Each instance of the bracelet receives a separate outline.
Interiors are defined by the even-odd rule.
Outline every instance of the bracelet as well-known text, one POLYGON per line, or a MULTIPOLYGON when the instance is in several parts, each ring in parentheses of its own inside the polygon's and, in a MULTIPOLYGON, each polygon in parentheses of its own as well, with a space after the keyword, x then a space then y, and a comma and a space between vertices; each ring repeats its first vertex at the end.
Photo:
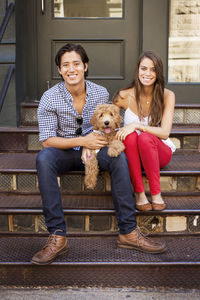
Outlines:
POLYGON ((143 125, 143 130, 141 131, 146 132, 147 131, 146 127, 147 126, 143 125))

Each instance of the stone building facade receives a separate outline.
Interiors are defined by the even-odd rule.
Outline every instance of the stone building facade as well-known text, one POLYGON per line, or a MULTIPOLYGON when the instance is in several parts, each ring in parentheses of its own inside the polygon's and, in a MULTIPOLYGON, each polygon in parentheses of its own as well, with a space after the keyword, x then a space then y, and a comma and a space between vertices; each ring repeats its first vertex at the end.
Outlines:
POLYGON ((170 14, 169 37, 169 73, 168 78, 169 82, 200 82, 200 0, 170 0, 170 14))

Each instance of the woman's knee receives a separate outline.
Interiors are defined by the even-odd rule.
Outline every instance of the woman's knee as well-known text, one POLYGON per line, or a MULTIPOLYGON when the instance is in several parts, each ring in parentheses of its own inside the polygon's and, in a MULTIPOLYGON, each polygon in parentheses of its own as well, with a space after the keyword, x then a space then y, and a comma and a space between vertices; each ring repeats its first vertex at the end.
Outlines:
POLYGON ((132 147, 137 144, 137 141, 138 137, 137 132, 132 132, 134 133, 129 134, 124 141, 125 148, 126 147, 132 147))
POLYGON ((154 142, 154 138, 155 136, 147 132, 143 132, 145 133, 141 133, 138 137, 138 146, 140 147, 145 146, 146 148, 147 144, 149 146, 150 144, 154 144, 155 140, 154 142))

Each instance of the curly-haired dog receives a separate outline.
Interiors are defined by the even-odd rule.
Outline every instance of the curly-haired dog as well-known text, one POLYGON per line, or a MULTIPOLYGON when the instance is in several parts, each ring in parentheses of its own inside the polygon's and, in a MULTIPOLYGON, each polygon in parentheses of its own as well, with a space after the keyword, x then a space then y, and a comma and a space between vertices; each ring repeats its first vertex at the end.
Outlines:
MULTIPOLYGON (((107 140, 108 144, 108 155, 112 157, 117 157, 125 148, 123 143, 115 138, 116 132, 120 125, 121 120, 120 111, 116 105, 112 104, 100 104, 96 109, 90 121, 93 126, 94 132, 105 136, 107 140)), ((96 150, 91 150, 91 158, 88 158, 85 164, 85 179, 84 181, 87 188, 91 189, 95 188, 99 171, 97 157, 96 158, 97 152, 96 150)))

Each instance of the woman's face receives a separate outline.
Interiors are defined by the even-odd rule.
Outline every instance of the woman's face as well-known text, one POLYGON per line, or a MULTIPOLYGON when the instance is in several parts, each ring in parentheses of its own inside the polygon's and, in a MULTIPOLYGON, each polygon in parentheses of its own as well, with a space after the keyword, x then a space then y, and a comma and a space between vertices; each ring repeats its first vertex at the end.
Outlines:
POLYGON ((156 78, 156 73, 154 64, 152 60, 146 57, 144 57, 141 61, 139 67, 139 79, 142 85, 146 86, 151 86, 155 83, 157 76, 156 78))

